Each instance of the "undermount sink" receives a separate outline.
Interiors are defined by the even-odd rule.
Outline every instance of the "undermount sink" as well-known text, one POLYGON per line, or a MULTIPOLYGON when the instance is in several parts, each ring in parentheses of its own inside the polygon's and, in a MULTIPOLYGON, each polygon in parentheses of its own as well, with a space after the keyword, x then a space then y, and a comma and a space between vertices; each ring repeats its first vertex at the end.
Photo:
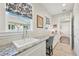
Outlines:
POLYGON ((38 40, 33 38, 27 38, 25 39, 13 41, 12 42, 16 47, 17 48, 29 47, 30 46, 36 42, 38 42, 38 40))

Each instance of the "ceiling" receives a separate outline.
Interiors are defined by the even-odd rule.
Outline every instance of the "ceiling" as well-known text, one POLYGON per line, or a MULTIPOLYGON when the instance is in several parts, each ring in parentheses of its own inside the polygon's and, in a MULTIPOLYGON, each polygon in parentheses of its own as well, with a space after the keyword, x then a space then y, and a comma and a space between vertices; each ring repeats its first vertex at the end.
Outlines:
POLYGON ((57 15, 55 14, 63 13, 69 11, 73 9, 73 5, 75 4, 72 3, 41 3, 42 6, 46 8, 48 12, 52 15, 57 15))

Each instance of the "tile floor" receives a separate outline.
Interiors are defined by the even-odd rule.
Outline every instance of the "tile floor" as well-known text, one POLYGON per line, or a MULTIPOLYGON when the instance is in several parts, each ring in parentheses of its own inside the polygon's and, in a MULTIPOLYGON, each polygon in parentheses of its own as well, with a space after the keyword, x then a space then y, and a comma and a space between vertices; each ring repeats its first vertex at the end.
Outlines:
POLYGON ((74 54, 69 45, 69 44, 64 43, 60 42, 58 42, 58 43, 55 47, 53 51, 53 56, 74 56, 74 54))

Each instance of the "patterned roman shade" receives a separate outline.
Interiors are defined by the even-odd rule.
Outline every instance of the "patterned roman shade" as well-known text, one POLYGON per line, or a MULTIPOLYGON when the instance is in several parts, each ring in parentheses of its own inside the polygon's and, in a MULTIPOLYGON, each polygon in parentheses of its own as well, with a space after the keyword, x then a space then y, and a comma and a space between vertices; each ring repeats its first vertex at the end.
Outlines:
POLYGON ((11 13, 25 17, 31 18, 32 20, 32 4, 26 3, 6 3, 6 11, 7 11, 11 13))

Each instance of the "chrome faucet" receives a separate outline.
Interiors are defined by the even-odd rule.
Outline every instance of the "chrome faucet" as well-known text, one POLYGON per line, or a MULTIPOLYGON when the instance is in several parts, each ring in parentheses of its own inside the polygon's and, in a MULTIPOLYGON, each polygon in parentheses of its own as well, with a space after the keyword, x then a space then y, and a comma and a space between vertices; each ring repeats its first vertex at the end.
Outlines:
POLYGON ((23 29, 23 37, 21 38, 25 39, 27 36, 27 29, 25 32, 23 29))

